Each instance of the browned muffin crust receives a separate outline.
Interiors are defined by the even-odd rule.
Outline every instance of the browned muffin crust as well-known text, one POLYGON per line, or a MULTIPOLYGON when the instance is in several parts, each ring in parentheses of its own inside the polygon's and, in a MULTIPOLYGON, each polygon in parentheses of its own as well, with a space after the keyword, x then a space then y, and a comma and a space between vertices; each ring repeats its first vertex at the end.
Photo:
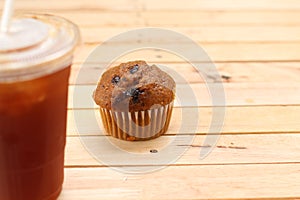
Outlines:
POLYGON ((131 112, 148 110, 169 104, 174 100, 175 84, 174 80, 166 73, 154 65, 150 66, 144 61, 133 61, 131 62, 123 63, 104 72, 100 80, 94 93, 94 99, 97 105, 103 108, 118 111, 129 111, 131 112))

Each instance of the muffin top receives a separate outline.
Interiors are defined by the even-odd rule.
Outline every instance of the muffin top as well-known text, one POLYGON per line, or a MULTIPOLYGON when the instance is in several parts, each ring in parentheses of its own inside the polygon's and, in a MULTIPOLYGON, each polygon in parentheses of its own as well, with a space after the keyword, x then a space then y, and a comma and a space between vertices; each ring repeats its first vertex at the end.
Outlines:
POLYGON ((116 111, 128 111, 132 112, 149 110, 164 106, 170 103, 174 100, 175 86, 174 80, 166 73, 154 65, 150 66, 144 61, 133 61, 131 62, 123 63, 115 67, 110 68, 104 72, 98 84, 93 96, 96 104, 103 108, 116 111))

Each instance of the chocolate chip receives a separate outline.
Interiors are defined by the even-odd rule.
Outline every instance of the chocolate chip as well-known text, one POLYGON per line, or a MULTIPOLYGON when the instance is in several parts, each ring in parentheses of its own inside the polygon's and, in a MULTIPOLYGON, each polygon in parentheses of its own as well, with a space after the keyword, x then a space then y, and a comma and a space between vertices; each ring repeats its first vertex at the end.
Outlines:
POLYGON ((133 92, 132 97, 133 103, 138 103, 139 99, 139 95, 141 94, 140 90, 137 89, 133 92))
POLYGON ((111 82, 114 84, 116 84, 120 81, 120 77, 119 76, 115 76, 112 80, 111 82))
POLYGON ((130 69, 130 73, 133 74, 137 72, 139 68, 139 66, 137 64, 135 65, 130 69))

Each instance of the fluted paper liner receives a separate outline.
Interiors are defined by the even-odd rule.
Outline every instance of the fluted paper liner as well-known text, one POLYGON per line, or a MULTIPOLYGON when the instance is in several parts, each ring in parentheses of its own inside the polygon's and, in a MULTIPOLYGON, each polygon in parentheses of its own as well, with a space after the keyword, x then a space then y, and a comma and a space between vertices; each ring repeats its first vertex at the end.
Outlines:
POLYGON ((114 137, 119 139, 131 141, 142 140, 147 140, 155 138, 160 136, 166 132, 169 126, 172 113, 173 105, 173 101, 171 103, 161 107, 144 111, 130 112, 120 112, 114 111, 100 107, 100 112, 103 124, 105 129, 108 134, 114 137))

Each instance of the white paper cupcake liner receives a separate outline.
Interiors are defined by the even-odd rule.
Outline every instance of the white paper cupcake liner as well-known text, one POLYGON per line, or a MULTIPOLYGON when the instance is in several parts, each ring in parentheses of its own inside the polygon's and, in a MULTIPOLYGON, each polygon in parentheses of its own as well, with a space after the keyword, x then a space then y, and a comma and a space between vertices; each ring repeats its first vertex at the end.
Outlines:
POLYGON ((105 129, 108 134, 114 137, 119 139, 131 141, 140 140, 147 140, 158 137, 166 132, 169 126, 172 113, 173 105, 173 101, 171 103, 161 107, 144 111, 130 112, 118 112, 103 108, 100 108, 100 112, 103 124, 105 129))

